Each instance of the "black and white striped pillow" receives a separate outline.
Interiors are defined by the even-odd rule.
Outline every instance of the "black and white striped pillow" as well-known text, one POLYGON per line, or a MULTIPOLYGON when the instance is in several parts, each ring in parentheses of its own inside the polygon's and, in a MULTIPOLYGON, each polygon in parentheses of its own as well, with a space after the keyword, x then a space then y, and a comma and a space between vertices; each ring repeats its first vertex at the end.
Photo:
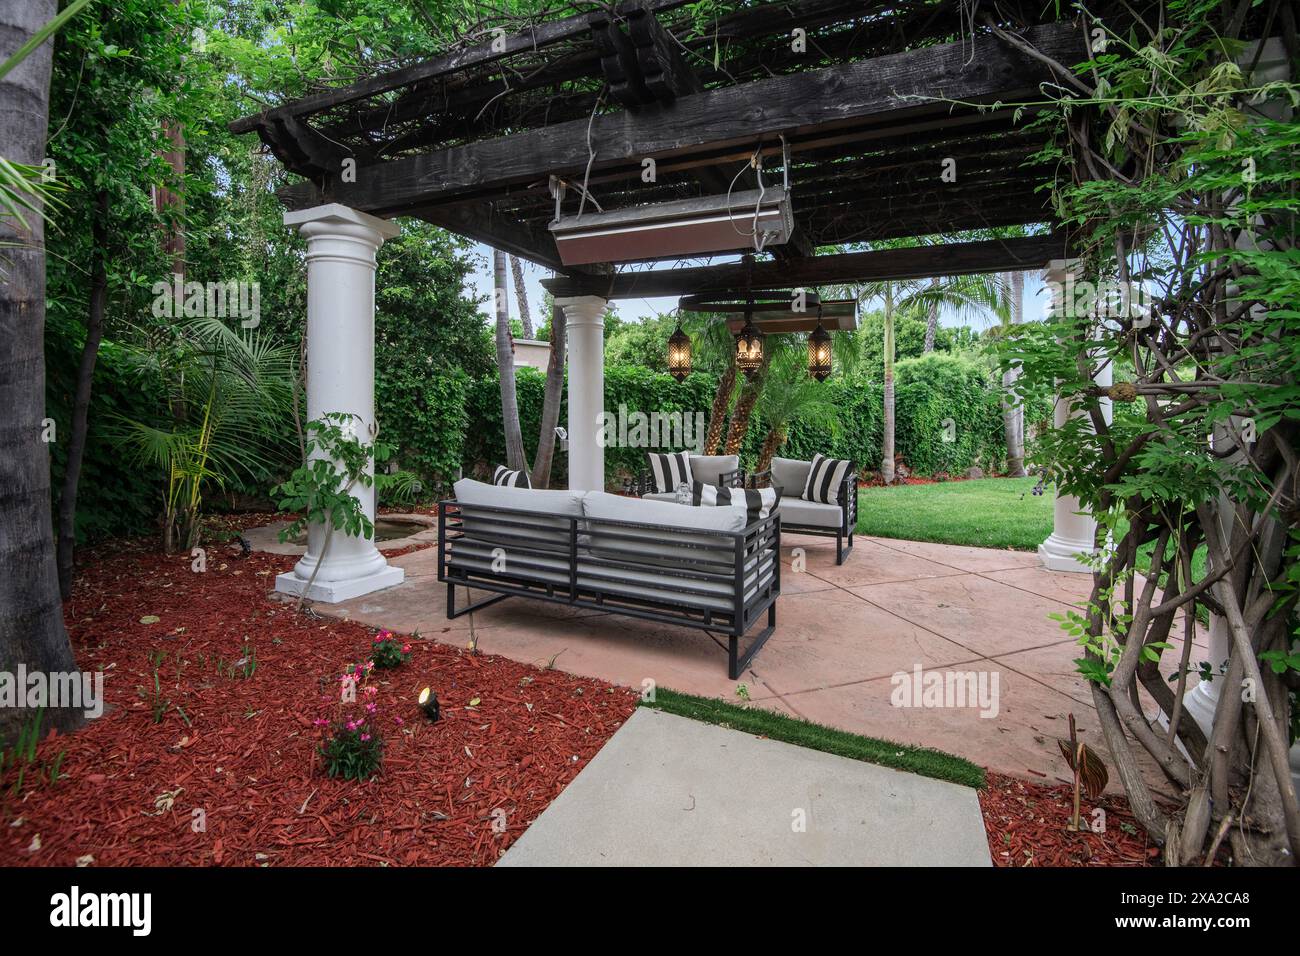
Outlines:
POLYGON ((503 466, 497 466, 494 472, 492 484, 496 486, 502 486, 531 488, 530 478, 526 470, 510 470, 503 466))
POLYGON ((814 455, 808 477, 802 495, 802 499, 829 504, 839 504, 839 488, 852 464, 851 461, 830 459, 818 453, 814 455))
POLYGON ((747 513, 747 524, 767 518, 776 508, 782 495, 780 489, 771 487, 760 489, 747 489, 710 485, 696 480, 692 488, 692 503, 696 506, 710 506, 744 508, 747 513))
POLYGON ((679 453, 647 453, 648 462, 655 485, 656 493, 674 492, 681 483, 692 484, 692 476, 688 452, 684 451, 679 453))

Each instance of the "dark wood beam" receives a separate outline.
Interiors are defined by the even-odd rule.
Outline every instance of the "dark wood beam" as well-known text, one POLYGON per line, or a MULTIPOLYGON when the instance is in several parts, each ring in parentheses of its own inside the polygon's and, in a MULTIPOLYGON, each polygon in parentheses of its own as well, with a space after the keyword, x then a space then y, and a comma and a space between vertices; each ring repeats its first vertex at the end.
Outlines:
POLYGON ((539 236, 525 223, 518 223, 497 215, 489 203, 466 203, 450 206, 444 205, 412 213, 417 217, 458 234, 527 260, 554 271, 574 268, 563 266, 549 233, 539 236))
MULTIPOLYGON (((1033 95, 1039 83, 1051 76, 1047 67, 990 37, 980 37, 973 42, 953 43, 680 97, 674 104, 598 116, 591 124, 592 141, 597 147, 596 169, 618 165, 637 168, 644 157, 675 159, 703 149, 719 150, 785 134, 798 138, 871 118, 892 122, 924 116, 941 119, 952 108, 940 98, 982 103, 1033 95)), ((291 208, 332 200, 379 215, 400 215, 419 205, 500 193, 507 187, 545 181, 548 174, 580 175, 588 165, 587 120, 578 120, 371 166, 351 184, 331 178, 322 194, 309 184, 291 187, 280 194, 291 208)), ((1027 32, 1028 42, 1059 61, 1072 64, 1085 55, 1078 31, 1069 22, 1036 27, 1027 32)))
MULTIPOLYGON (((472 67, 488 64, 516 54, 533 51, 549 45, 582 36, 588 31, 587 14, 583 13, 561 19, 542 23, 525 31, 504 37, 500 43, 495 39, 455 52, 437 56, 405 68, 366 78, 350 85, 306 96, 280 106, 232 121, 228 128, 235 133, 251 132, 269 118, 300 117, 447 75, 472 67)), ((638 0, 653 10, 670 10, 684 5, 691 0, 638 0)))
MULTIPOLYGON (((1061 233, 1051 235, 924 246, 803 258, 785 262, 760 262, 753 265, 752 288, 815 287, 825 285, 1027 270, 1044 267, 1051 259, 1066 257, 1067 241, 1061 233)), ((617 299, 732 291, 744 287, 747 271, 742 263, 725 263, 701 267, 622 272, 602 277, 563 275, 541 281, 555 297, 591 294, 617 299)))

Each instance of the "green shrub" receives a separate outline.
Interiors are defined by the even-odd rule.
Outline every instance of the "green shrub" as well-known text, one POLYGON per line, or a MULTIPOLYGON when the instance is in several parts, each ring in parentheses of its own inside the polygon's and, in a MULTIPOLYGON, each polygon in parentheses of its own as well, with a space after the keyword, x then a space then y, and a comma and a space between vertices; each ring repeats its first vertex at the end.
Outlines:
MULTIPOLYGON (((86 446, 78 488, 76 530, 79 544, 114 536, 139 535, 153 530, 157 517, 162 475, 157 470, 124 466, 106 437, 106 429, 115 414, 144 419, 163 403, 161 391, 131 375, 124 349, 105 339, 101 344, 93 379, 86 446)), ((46 322, 46 415, 55 422, 56 440, 50 444, 52 505, 56 512, 64 478, 77 373, 85 336, 85 326, 51 312, 46 322)))
POLYGON ((896 367, 896 416, 895 450, 913 472, 924 476, 944 472, 957 473, 979 463, 986 471, 1005 459, 1006 453, 1000 405, 992 374, 984 365, 962 357, 931 353, 920 357, 899 362, 896 367))

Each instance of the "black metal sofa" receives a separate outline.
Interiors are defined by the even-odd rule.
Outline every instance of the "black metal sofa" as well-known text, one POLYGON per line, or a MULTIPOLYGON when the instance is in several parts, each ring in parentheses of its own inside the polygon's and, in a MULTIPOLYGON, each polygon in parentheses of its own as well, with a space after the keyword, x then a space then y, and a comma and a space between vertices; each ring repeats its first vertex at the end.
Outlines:
POLYGON ((737 679, 774 630, 780 585, 780 518, 775 515, 747 524, 730 509, 688 507, 605 494, 502 488, 464 480, 456 484, 456 498, 439 503, 438 580, 447 584, 447 616, 454 618, 514 596, 595 609, 720 633, 728 638, 728 674, 737 679), (457 608, 456 586, 495 592, 494 596, 457 608), (766 612, 767 620, 742 653, 739 642, 766 612))

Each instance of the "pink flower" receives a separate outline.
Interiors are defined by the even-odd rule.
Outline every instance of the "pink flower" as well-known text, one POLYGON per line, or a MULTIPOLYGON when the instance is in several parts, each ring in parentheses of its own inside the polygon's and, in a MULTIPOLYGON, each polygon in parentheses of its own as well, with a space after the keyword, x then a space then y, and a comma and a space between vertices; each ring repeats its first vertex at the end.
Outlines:
POLYGON ((396 724, 399 726, 405 725, 403 719, 399 717, 394 718, 396 724))
POLYGON ((368 713, 373 714, 377 712, 377 706, 374 702, 367 704, 365 708, 368 713))
POLYGON ((402 648, 402 654, 409 654, 411 649, 411 645, 405 644, 402 648))
POLYGON ((320 727, 328 726, 329 722, 327 719, 319 718, 313 721, 313 726, 320 727))
POLYGON ((360 739, 364 742, 368 742, 372 737, 368 734, 362 734, 360 739))

